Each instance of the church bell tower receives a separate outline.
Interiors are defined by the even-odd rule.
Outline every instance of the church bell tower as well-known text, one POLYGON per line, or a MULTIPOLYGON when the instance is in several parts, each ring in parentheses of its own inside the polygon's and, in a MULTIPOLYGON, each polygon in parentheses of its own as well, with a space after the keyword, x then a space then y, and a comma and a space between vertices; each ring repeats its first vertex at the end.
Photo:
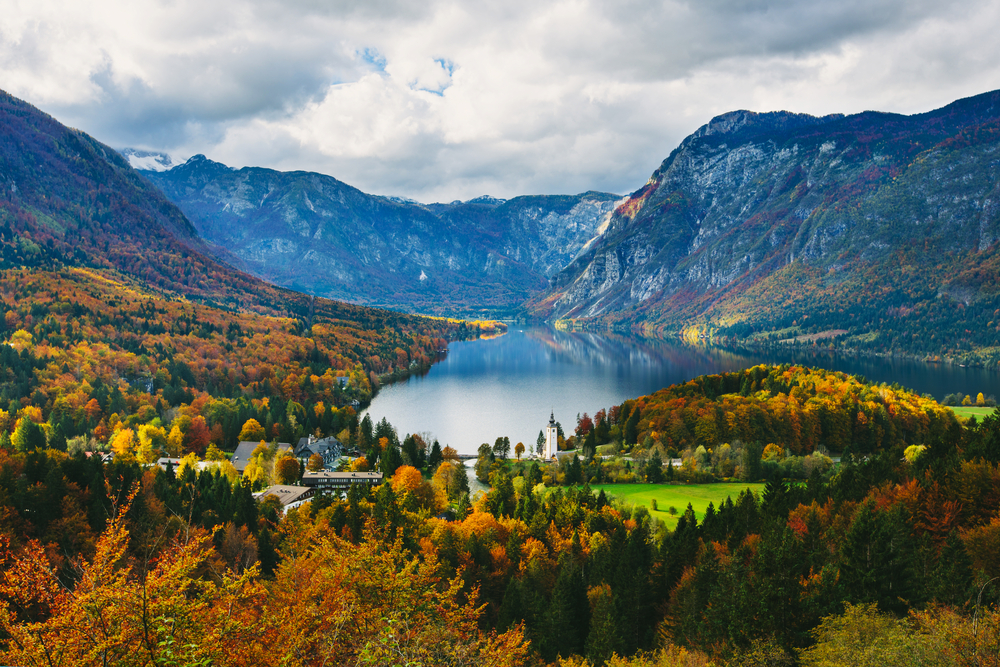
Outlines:
POLYGON ((558 429, 554 417, 554 410, 550 415, 550 420, 545 431, 545 444, 543 452, 543 458, 547 460, 552 458, 558 450, 558 429))

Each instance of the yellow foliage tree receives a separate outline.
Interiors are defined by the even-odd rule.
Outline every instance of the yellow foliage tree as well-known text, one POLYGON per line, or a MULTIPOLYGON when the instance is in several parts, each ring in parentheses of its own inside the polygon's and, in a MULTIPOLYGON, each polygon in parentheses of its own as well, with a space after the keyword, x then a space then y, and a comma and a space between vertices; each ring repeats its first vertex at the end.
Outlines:
POLYGON ((167 433, 164 428, 150 424, 145 424, 138 427, 136 431, 140 446, 147 446, 151 449, 156 449, 165 450, 167 447, 167 433))
POLYGON ((934 659, 942 654, 943 642, 938 638, 916 632, 906 619, 901 620, 879 611, 875 604, 853 606, 847 602, 843 615, 825 617, 814 631, 817 643, 800 653, 801 664, 807 667, 823 667, 835 665, 852 665, 860 667, 882 667, 891 665, 942 664, 934 659))
POLYGON ((33 405, 29 405, 24 407, 21 411, 21 415, 28 418, 36 424, 42 424, 44 420, 41 408, 33 405))
POLYGON ((145 465, 155 463, 158 458, 157 453, 152 447, 147 444, 143 444, 140 442, 136 448, 135 452, 135 456, 138 462, 145 465))
POLYGON ((243 426, 239 435, 239 441, 263 441, 266 437, 265 428, 255 419, 251 418, 246 421, 243 426))
POLYGON ((273 458, 275 453, 262 441, 254 450, 251 454, 243 474, 244 478, 255 484, 261 483, 267 485, 271 483, 273 471, 273 458))
POLYGON ((180 459, 176 472, 178 477, 182 475, 187 468, 191 468, 197 471, 197 465, 200 460, 198 456, 193 451, 180 459))
POLYGON ((211 443, 206 451, 205 458, 206 461, 223 461, 229 458, 213 443, 211 443))
POLYGON ((178 425, 174 425, 171 429, 167 437, 167 449, 170 456, 175 457, 181 456, 183 452, 183 446, 184 434, 178 425))
POLYGON ((463 488, 461 482, 461 477, 467 477, 467 473, 465 467, 460 462, 449 460, 445 460, 438 467, 433 475, 432 482, 435 486, 443 491, 449 499, 453 499, 457 497, 459 493, 463 488))
POLYGON ((124 459, 128 459, 134 456, 136 446, 139 444, 134 432, 130 429, 122 429, 117 432, 112 441, 111 448, 115 455, 124 459))
POLYGON ((780 460, 784 458, 784 448, 774 443, 770 443, 763 449, 762 458, 766 460, 780 460))
POLYGON ((11 337, 8 342, 10 346, 20 352, 26 349, 30 349, 33 345, 33 335, 23 329, 18 329, 11 337))

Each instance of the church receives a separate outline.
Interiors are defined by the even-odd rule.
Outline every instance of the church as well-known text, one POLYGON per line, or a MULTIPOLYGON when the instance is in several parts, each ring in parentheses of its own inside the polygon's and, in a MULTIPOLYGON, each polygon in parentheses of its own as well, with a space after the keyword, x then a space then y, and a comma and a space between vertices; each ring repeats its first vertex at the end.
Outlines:
POLYGON ((548 460, 553 458, 558 450, 558 428, 555 421, 553 411, 550 415, 550 420, 545 430, 545 442, 542 454, 543 459, 548 460))

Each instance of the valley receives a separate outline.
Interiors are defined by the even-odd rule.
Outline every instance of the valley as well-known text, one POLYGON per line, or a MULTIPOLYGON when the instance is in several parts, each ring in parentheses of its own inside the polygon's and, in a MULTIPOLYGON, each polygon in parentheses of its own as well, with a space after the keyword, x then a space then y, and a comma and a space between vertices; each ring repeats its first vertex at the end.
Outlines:
POLYGON ((909 116, 870 112, 848 116, 736 111, 714 118, 682 142, 641 187, 627 197, 598 193, 517 197, 506 201, 485 196, 465 202, 426 205, 397 198, 368 195, 326 175, 250 168, 233 169, 200 156, 170 168, 141 172, 183 210, 215 255, 271 282, 312 294, 423 313, 559 321, 562 326, 711 338, 723 344, 767 346, 774 342, 823 340, 854 353, 908 356, 993 367, 1000 363, 996 246, 1000 236, 997 182, 998 93, 984 93, 926 113, 909 116))
POLYGON ((425 205, 401 199, 368 195, 329 176, 303 172, 284 173, 260 168, 232 169, 199 155, 168 170, 141 172, 183 211, 217 255, 272 283, 319 296, 431 314, 514 312, 521 302, 546 287, 549 278, 564 267, 595 236, 621 197, 611 194, 591 192, 573 196, 524 196, 505 201, 486 196, 463 202, 425 205))
POLYGON ((7 94, 0 95, 0 655, 3 664, 392 664, 598 667, 819 664, 860 626, 893 663, 975 664, 1000 641, 1000 592, 987 585, 1000 574, 1000 414, 985 407, 1000 391, 995 356, 997 330, 994 99, 992 92, 921 116, 814 116, 736 112, 716 118, 681 144, 644 187, 627 198, 598 193, 424 204, 367 194, 322 174, 228 167, 199 156, 166 170, 137 172, 129 160, 168 167, 147 154, 120 153, 7 94), (553 321, 555 327, 402 313, 502 313, 553 321), (334 493, 316 485, 333 476, 366 480, 334 493), (559 456, 539 459, 544 426, 559 456))

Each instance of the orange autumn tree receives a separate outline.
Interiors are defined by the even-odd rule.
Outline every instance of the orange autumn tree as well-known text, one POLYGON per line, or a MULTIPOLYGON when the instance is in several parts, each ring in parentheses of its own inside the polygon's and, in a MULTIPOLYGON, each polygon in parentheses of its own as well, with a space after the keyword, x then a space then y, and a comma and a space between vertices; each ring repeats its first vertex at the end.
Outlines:
POLYGON ((414 492, 423 483, 423 478, 419 470, 411 466, 405 465, 399 467, 394 474, 391 481, 393 491, 399 494, 407 492, 414 492))
POLYGON ((62 665, 113 664, 117 665, 190 664, 223 659, 224 653, 216 640, 232 631, 230 619, 216 611, 221 603, 247 606, 259 591, 250 578, 255 569, 238 578, 227 571, 216 583, 193 578, 210 549, 211 538, 206 534, 169 547, 155 563, 136 564, 128 555, 129 534, 125 519, 131 500, 131 496, 99 539, 94 559, 77 563, 75 587, 67 589, 48 563, 44 550, 37 541, 31 541, 23 548, 14 552, 5 536, 0 539, 0 597, 5 603, 0 614, 0 628, 6 636, 0 655, 2 663, 22 665, 62 665))
POLYGON ((335 536, 323 535, 303 556, 285 561, 278 571, 262 615, 256 642, 247 647, 260 662, 251 661, 241 664, 319 664, 374 665, 403 664, 514 667, 527 663, 528 645, 519 626, 501 634, 481 632, 477 626, 483 607, 477 605, 475 589, 463 603, 461 576, 444 580, 435 556, 414 557, 402 547, 402 542, 380 543, 371 533, 374 524, 369 523, 365 539, 356 545, 335 536), (279 646, 283 659, 274 654, 279 646))
POLYGON ((222 565, 211 549, 211 537, 203 531, 192 531, 190 539, 176 540, 151 562, 129 555, 128 501, 115 515, 98 541, 94 558, 76 563, 74 585, 67 587, 50 564, 41 545, 35 541, 14 550, 6 536, 0 536, 0 663, 27 666, 205 664, 244 666, 270 664, 299 665, 336 664, 373 665, 392 664, 518 666, 526 663, 529 647, 519 626, 501 634, 481 631, 478 626, 483 607, 476 604, 476 590, 464 596, 462 576, 444 580, 434 556, 417 557, 404 550, 401 542, 382 544, 367 530, 366 540, 357 545, 319 531, 310 536, 297 556, 286 558, 269 583, 259 579, 256 565, 238 576, 222 565))

